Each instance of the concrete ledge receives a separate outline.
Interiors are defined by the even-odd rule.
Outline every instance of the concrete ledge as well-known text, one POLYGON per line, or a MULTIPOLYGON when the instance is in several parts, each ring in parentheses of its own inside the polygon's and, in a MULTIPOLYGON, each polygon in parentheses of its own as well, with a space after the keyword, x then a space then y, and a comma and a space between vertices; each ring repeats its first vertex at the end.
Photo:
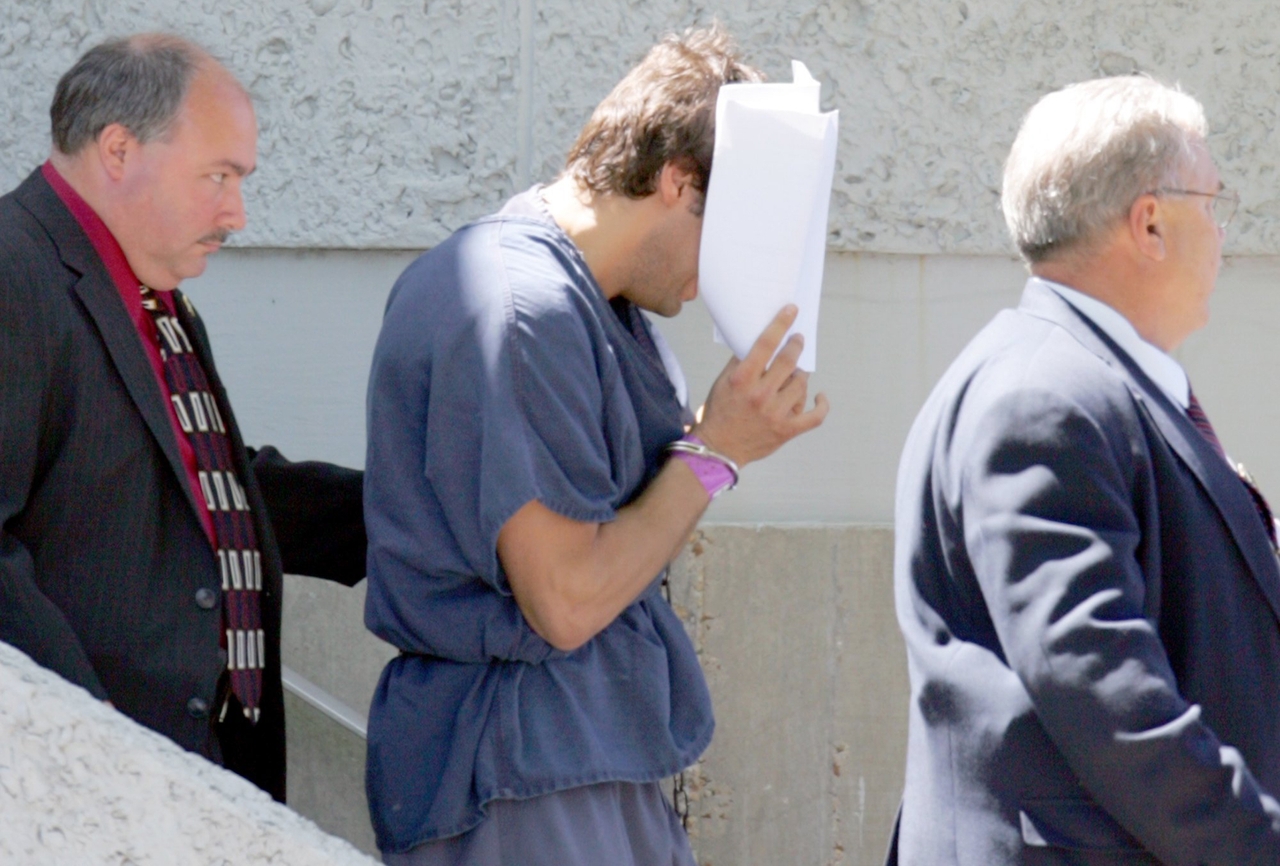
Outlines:
POLYGON ((0 841, 0 862, 7 864, 102 864, 174 866, 271 864, 275 866, 368 866, 375 862, 267 796, 252 785, 137 724, 32 661, 13 647, 0 643, 0 841))

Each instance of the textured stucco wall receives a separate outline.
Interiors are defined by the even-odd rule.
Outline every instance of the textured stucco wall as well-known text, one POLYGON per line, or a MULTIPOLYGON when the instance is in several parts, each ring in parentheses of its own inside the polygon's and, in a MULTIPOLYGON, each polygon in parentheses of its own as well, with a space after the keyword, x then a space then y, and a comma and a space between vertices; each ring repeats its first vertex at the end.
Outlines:
POLYGON ((0 863, 27 866, 98 864, 117 866, 266 866, 365 866, 375 863, 342 840, 329 836, 240 778, 182 750, 167 739, 145 729, 43 668, 15 649, 0 642, 0 836, 0 863))
POLYGON ((586 4, 549 0, 269 0, 258 3, 163 0, 5 0, 0 15, 0 187, 9 187, 47 152, 47 106, 56 80, 78 53, 107 35, 160 27, 191 35, 225 58, 257 97, 262 128, 260 170, 249 186, 251 222, 240 243, 271 247, 418 248, 433 245, 466 220, 490 210, 524 181, 549 177, 590 109, 660 33, 718 17, 736 33, 752 59, 774 78, 786 75, 789 57, 803 58, 824 85, 823 103, 841 110, 842 129, 831 214, 831 246, 841 251, 992 254, 1008 252, 997 207, 1000 165, 1021 116, 1040 94, 1074 80, 1139 68, 1182 84, 1206 103, 1225 180, 1244 191, 1244 209, 1232 231, 1228 251, 1243 255, 1280 253, 1280 200, 1276 179, 1276 89, 1280 82, 1280 7, 1250 0, 1060 4, 1037 0, 955 0, 903 3, 886 0, 729 0, 713 4, 674 0, 624 0, 586 4))

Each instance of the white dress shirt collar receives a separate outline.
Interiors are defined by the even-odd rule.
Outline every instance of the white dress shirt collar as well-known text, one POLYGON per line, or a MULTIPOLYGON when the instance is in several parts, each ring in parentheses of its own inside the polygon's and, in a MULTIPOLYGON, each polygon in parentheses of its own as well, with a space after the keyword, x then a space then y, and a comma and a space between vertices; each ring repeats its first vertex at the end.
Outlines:
POLYGON ((1038 277, 1031 277, 1029 282, 1037 282, 1053 290, 1112 339, 1166 395, 1185 411, 1189 405, 1190 386, 1186 373, 1177 361, 1155 346, 1143 340, 1131 323, 1115 309, 1100 301, 1075 289, 1038 277))

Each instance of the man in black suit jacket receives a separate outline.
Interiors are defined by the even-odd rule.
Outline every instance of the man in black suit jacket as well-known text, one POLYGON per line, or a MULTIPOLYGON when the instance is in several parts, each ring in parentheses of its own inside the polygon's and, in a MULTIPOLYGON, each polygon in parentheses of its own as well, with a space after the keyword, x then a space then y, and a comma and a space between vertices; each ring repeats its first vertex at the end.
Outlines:
POLYGON ((1005 167, 1003 205, 1010 230, 1033 275, 1016 310, 1002 312, 972 341, 941 379, 913 426, 902 456, 897 488, 895 581, 897 614, 908 648, 911 695, 906 785, 891 861, 916 866, 1031 864, 1280 864, 1280 668, 1280 577, 1270 510, 1229 463, 1171 351, 1207 320, 1225 226, 1235 208, 1206 149, 1204 113, 1194 99, 1142 76, 1083 83, 1047 96, 1028 114, 1005 167))
POLYGON ((133 718, 284 798, 284 724, 279 651, 282 569, 354 583, 365 574, 360 472, 316 463, 291 464, 272 449, 246 450, 214 365, 203 324, 177 283, 203 272, 206 256, 245 221, 240 185, 256 159, 256 123, 249 97, 231 75, 198 47, 174 37, 151 34, 110 41, 86 53, 59 83, 52 110, 54 149, 50 160, 0 201, 0 641, 8 642, 133 718), (166 381, 157 329, 183 333, 209 384, 197 395, 224 431, 235 491, 243 490, 260 561, 261 590, 252 593, 261 630, 260 693, 253 713, 240 712, 226 671, 238 648, 226 636, 230 582, 215 550, 217 498, 202 487, 187 418, 166 381), (156 322, 140 311, 139 284, 171 297, 169 321, 156 322))

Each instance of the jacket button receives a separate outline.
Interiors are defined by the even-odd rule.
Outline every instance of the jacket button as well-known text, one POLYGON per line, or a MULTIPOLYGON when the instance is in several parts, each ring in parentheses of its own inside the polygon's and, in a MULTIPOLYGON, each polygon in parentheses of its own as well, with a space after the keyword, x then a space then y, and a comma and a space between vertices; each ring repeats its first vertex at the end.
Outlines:
POLYGON ((205 610, 211 610, 217 605, 217 594, 212 590, 208 588, 201 588, 196 591, 194 598, 198 607, 205 610))
POLYGON ((207 718, 209 711, 209 706, 206 701, 198 697, 192 697, 187 704, 187 711, 192 718, 199 719, 207 718))

